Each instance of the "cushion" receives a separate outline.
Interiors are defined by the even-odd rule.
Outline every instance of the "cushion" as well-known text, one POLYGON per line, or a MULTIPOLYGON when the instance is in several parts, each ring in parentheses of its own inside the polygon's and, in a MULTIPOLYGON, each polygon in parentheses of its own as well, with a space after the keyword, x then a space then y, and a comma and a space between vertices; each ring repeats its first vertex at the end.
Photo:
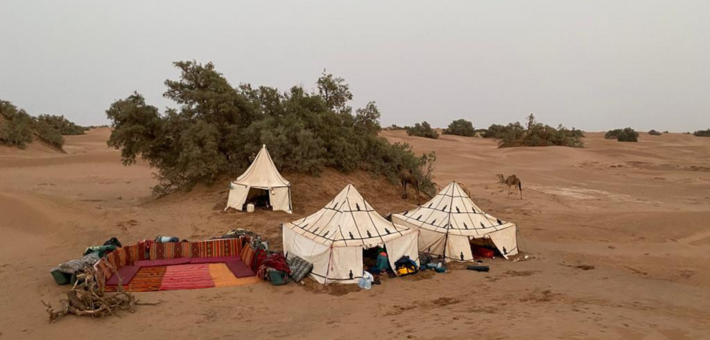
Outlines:
POLYGON ((176 259, 153 260, 146 260, 136 261, 134 264, 135 266, 144 267, 167 266, 185 264, 191 263, 189 258, 174 258, 176 259))
POLYGON ((225 262, 227 266, 234 275, 238 278, 252 277, 256 275, 255 274, 250 267, 240 260, 236 261, 225 262))
POLYGON ((110 279, 106 283, 107 286, 117 286, 118 282, 119 274, 122 280, 121 285, 127 285, 132 279, 136 274, 140 268, 139 266, 123 266, 118 270, 117 274, 112 275, 110 279))
POLYGON ((227 257, 215 257, 195 258, 191 258, 190 261, 191 264, 208 263, 223 263, 231 261, 236 261, 240 260, 240 256, 231 256, 227 257))

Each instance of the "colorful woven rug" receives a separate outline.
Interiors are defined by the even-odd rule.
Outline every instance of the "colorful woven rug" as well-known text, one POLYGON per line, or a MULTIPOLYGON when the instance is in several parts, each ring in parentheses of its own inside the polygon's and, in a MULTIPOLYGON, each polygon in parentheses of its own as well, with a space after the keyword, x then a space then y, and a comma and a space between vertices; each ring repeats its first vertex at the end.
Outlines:
POLYGON ((262 280, 255 276, 244 278, 237 278, 228 267, 225 263, 218 263, 216 264, 209 264, 209 271, 213 281, 215 287, 225 287, 238 286, 252 284, 257 283, 262 280))
MULTIPOLYGON (((138 271, 128 285, 123 287, 126 291, 135 292, 144 292, 164 290, 199 289, 203 288, 239 286, 260 283, 261 279, 255 276, 242 278, 237 278, 227 264, 223 263, 201 263, 199 264, 185 264, 169 266, 142 267, 138 271)), ((106 292, 116 292, 116 286, 105 286, 106 292)))
MULTIPOLYGON (((128 285, 124 287, 126 291, 137 292, 141 292, 158 291, 162 285, 163 278, 166 273, 167 267, 143 267, 145 268, 140 268, 128 285)), ((116 287, 114 286, 106 286, 106 292, 116 292, 116 287)))
POLYGON ((169 266, 163 279, 160 290, 197 289, 214 287, 215 285, 210 275, 209 268, 209 264, 186 264, 184 265, 169 266))

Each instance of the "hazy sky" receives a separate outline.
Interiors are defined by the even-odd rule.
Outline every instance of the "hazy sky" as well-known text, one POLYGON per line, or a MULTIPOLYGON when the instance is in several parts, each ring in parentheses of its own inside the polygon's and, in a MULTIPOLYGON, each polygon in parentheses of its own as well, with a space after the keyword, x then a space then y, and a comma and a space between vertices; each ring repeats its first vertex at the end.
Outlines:
POLYGON ((382 125, 404 125, 424 120, 441 127, 458 118, 471 119, 477 127, 522 120, 531 112, 550 126, 560 123, 592 131, 629 126, 642 130, 651 129, 685 131, 710 127, 710 1, 621 1, 498 1, 300 1, 67 1, 0 0, 0 99, 9 100, 34 115, 45 113, 63 115, 83 125, 108 123, 104 112, 113 101, 137 91, 144 95, 149 103, 162 108, 173 104, 162 97, 164 79, 176 79, 180 73, 170 63, 180 60, 212 61, 234 86, 242 82, 277 87, 284 90, 297 83, 311 89, 324 68, 346 79, 354 94, 354 108, 374 99, 382 111, 382 125))

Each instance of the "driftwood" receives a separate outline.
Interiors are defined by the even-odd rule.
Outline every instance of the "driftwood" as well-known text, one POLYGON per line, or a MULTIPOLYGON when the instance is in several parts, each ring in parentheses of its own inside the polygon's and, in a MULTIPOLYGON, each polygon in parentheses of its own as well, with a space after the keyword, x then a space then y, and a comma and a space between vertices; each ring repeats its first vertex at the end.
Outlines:
POLYGON ((132 313, 135 312, 135 306, 140 305, 155 305, 161 303, 162 301, 154 303, 140 303, 131 292, 126 292, 122 286, 120 275, 116 293, 106 293, 104 284, 105 280, 99 279, 98 274, 92 266, 85 266, 82 273, 78 274, 76 282, 65 298, 60 300, 62 306, 59 310, 55 310, 49 302, 42 301, 49 316, 49 322, 51 323, 55 321, 60 317, 70 314, 81 316, 102 317, 110 315, 117 315, 116 312, 126 310, 132 313))

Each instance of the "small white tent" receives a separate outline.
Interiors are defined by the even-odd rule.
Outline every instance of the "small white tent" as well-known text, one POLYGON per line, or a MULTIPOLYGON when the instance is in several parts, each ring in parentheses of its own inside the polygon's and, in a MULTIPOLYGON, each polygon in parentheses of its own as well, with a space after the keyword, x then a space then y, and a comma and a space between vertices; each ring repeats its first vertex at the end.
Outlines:
POLYGON ((248 169, 234 181, 230 185, 230 190, 226 209, 233 208, 241 211, 251 192, 253 194, 255 190, 260 190, 267 191, 270 203, 274 210, 282 210, 292 214, 291 193, 291 183, 281 176, 273 162, 264 144, 257 155, 248 169))
POLYGON ((285 253, 299 256, 314 265, 311 275, 317 282, 326 284, 331 282, 348 283, 357 283, 363 272, 363 250, 379 246, 386 246, 391 267, 395 267, 394 262, 405 255, 418 262, 417 232, 413 229, 392 224, 376 212, 364 199, 352 185, 348 185, 331 201, 322 209, 312 215, 297 221, 283 225, 283 245, 285 253))
POLYGON ((487 239, 491 241, 505 258, 518 253, 517 240, 517 226, 512 223, 502 221, 484 212, 477 206, 470 199, 456 182, 452 182, 430 201, 414 210, 392 215, 392 222, 414 228, 419 228, 419 251, 435 256, 442 256, 447 260, 473 260, 470 242, 473 239, 487 239))

